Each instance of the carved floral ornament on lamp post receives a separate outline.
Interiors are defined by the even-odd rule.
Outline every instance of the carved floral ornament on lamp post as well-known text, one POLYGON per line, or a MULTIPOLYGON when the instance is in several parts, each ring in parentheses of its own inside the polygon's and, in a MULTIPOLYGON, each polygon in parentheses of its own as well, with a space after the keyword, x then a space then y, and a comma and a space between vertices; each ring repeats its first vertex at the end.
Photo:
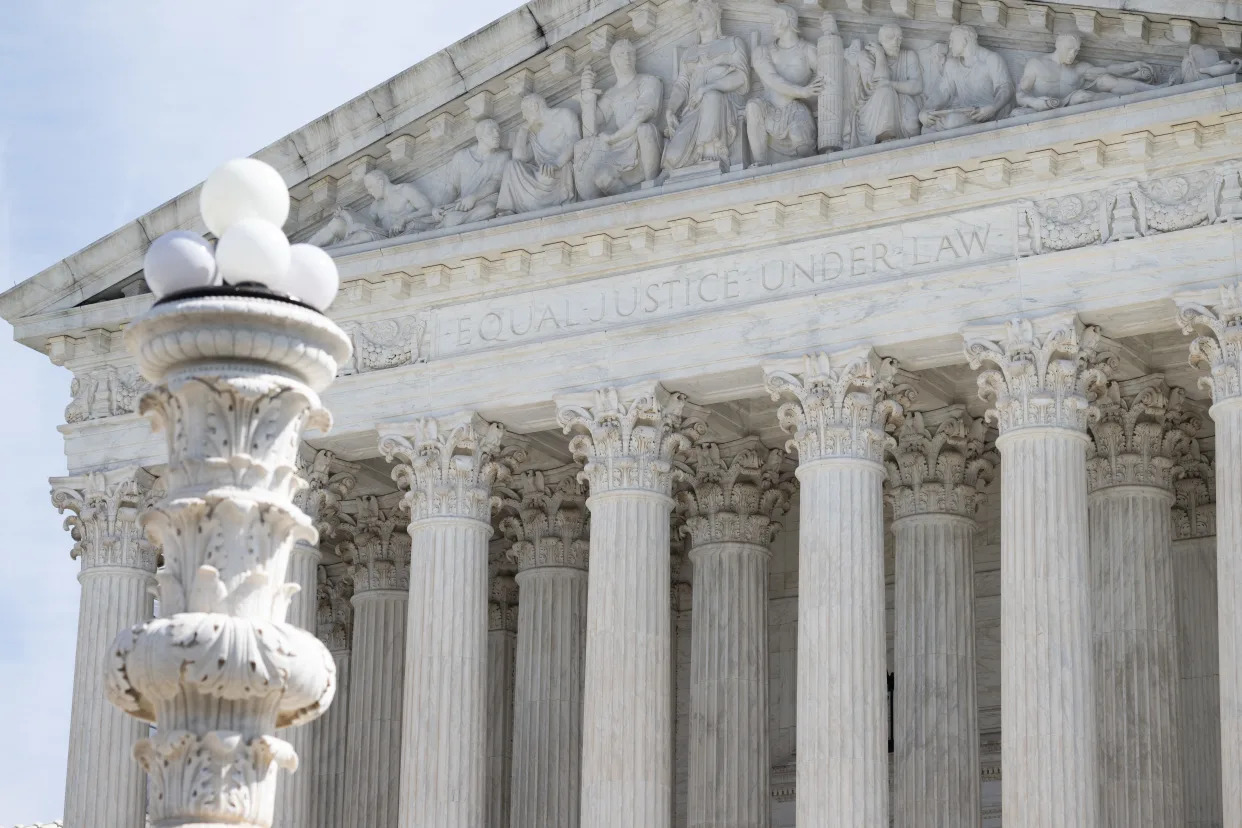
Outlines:
POLYGON ((284 580, 293 545, 317 542, 317 530, 294 501, 304 482, 297 473, 298 453, 304 428, 328 429, 332 420, 318 398, 352 352, 347 336, 321 313, 333 300, 339 281, 333 261, 320 250, 288 243, 280 229, 288 213, 288 193, 278 173, 260 162, 246 159, 225 164, 203 186, 201 206, 206 225, 220 237, 214 251, 204 239, 179 230, 153 242, 145 262, 146 278, 160 301, 125 332, 143 376, 155 386, 139 406, 168 441, 167 496, 140 517, 145 531, 163 551, 164 567, 155 575, 162 616, 118 634, 107 679, 108 698, 128 714, 157 724, 157 732, 135 745, 135 756, 149 774, 149 816, 154 827, 224 825, 266 828, 272 824, 278 769, 295 770, 299 758, 275 730, 306 723, 323 713, 335 692, 335 667, 330 653, 314 635, 285 622, 289 601, 299 587, 284 580))

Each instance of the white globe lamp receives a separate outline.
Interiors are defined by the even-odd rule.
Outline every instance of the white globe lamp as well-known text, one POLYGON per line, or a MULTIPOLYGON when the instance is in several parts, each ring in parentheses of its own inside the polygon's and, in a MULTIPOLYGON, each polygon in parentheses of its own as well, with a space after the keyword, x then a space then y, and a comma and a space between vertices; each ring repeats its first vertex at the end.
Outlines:
POLYGON ((204 238, 192 232, 179 230, 167 233, 154 240, 144 257, 144 278, 157 299, 185 291, 216 286, 221 283, 215 258, 210 245, 204 238))
POLYGON ((278 226, 263 219, 249 218, 236 222, 222 234, 217 244, 216 258, 221 276, 226 283, 236 286, 246 284, 260 285, 276 292, 288 293, 286 282, 291 262, 290 243, 278 226))
POLYGON ((263 162, 248 157, 227 162, 212 173, 203 185, 200 196, 200 211, 209 231, 221 238, 235 224, 250 219, 260 219, 281 228, 289 216, 290 199, 284 180, 274 168, 263 162))
POLYGON ((288 278, 288 292, 321 312, 325 312, 336 298, 340 283, 338 270, 331 256, 316 246, 305 244, 296 244, 291 246, 291 265, 288 278))

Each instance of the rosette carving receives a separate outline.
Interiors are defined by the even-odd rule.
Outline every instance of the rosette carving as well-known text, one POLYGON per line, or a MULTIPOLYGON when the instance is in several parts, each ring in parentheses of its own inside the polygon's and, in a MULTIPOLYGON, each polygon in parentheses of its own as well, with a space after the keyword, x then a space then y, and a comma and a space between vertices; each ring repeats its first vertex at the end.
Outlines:
POLYGON ((64 528, 69 531, 74 542, 70 557, 80 561, 83 571, 98 567, 120 567, 155 572, 158 550, 149 540, 140 525, 139 517, 154 483, 154 478, 142 469, 122 469, 106 472, 94 472, 79 476, 50 479, 52 501, 60 513, 71 512, 65 519, 64 528))
POLYGON ((706 423, 683 415, 688 398, 683 394, 669 392, 659 385, 638 389, 602 389, 594 392, 592 402, 585 405, 561 403, 558 413, 558 421, 565 433, 573 435, 568 446, 576 460, 584 464, 582 479, 588 482, 592 496, 615 490, 635 489, 670 495, 674 480, 687 473, 682 460, 685 452, 706 432, 706 423))
POLYGON ((498 525, 501 534, 512 542, 508 555, 521 571, 541 567, 564 567, 587 569, 589 557, 589 515, 585 505, 586 493, 584 483, 577 478, 577 466, 565 466, 551 471, 526 471, 515 477, 511 488, 500 490, 502 515, 498 525))
POLYGON ((1216 536, 1216 482, 1214 465, 1209 457, 1202 453, 1199 440, 1194 439, 1186 447, 1186 451, 1178 458, 1173 487, 1175 500, 1172 512, 1174 537, 1178 540, 1216 536))
POLYGON ((986 427, 982 419, 969 417, 963 406, 958 405, 925 414, 917 412, 906 413, 896 432, 895 441, 889 448, 888 473, 888 497, 895 519, 922 514, 951 514, 973 519, 985 498, 984 490, 993 477, 997 458, 995 452, 985 450, 986 427))
POLYGON ((406 590, 409 586, 411 539, 407 531, 407 523, 401 511, 395 504, 386 508, 375 496, 363 496, 354 503, 352 514, 342 514, 340 520, 340 533, 348 539, 338 545, 338 553, 350 563, 354 593, 378 590, 406 590))
POLYGON ((497 573, 492 576, 489 587, 488 615, 489 631, 501 631, 516 632, 518 620, 518 601, 519 593, 518 586, 513 576, 507 573, 497 573))
POLYGON ((402 461, 394 467, 392 474, 400 489, 406 492, 402 505, 410 513, 410 522, 439 517, 468 517, 490 523, 491 510, 500 504, 493 500, 491 490, 494 485, 505 483, 526 456, 523 448, 512 443, 504 444, 505 428, 502 424, 488 422, 472 413, 449 418, 418 420, 382 433, 378 450, 389 462, 402 461))
POLYGON ((786 448, 797 447, 799 464, 832 458, 848 458, 881 462, 890 438, 886 432, 896 424, 906 405, 913 401, 914 393, 910 386, 897 382, 896 360, 880 358, 867 348, 834 354, 819 353, 802 357, 800 370, 765 369, 765 386, 774 401, 788 395, 795 398, 779 406, 777 417, 782 429, 792 436, 786 448))
POLYGON ((987 362, 996 367, 981 371, 978 380, 981 398, 994 404, 987 413, 988 419, 997 422, 1002 435, 1018 429, 1040 427, 1073 429, 1085 432, 1088 423, 1100 415, 1094 402, 1106 387, 1108 374, 1115 369, 1117 357, 1105 350, 1105 342, 1098 327, 1084 327, 1076 321, 1055 321, 1039 332, 1031 319, 1019 318, 1006 323, 1004 338, 967 337, 965 352, 971 368, 978 371, 987 362))
POLYGON ((1200 379, 1201 385, 1210 389, 1216 404, 1242 397, 1242 302, 1239 298, 1239 284, 1220 286, 1218 301, 1212 305, 1186 300, 1177 300, 1179 324, 1185 334, 1203 333, 1190 343, 1190 362, 1192 366, 1208 370, 1209 376, 1200 379))
POLYGON ((1088 452, 1087 474, 1091 491, 1111 486, 1130 485, 1151 486, 1169 490, 1173 482, 1176 458, 1186 452, 1203 423, 1193 414, 1185 409, 1185 390, 1166 387, 1161 376, 1152 376, 1124 383, 1110 382, 1098 403, 1100 417, 1088 426, 1093 440, 1088 452))
POLYGON ((691 449, 686 487, 675 495, 677 515, 683 519, 679 532, 689 536, 692 548, 714 543, 735 542, 769 546, 781 528, 780 518, 788 511, 795 488, 793 475, 783 467, 787 458, 781 450, 764 448, 757 438, 744 438, 727 444, 706 443, 691 449))

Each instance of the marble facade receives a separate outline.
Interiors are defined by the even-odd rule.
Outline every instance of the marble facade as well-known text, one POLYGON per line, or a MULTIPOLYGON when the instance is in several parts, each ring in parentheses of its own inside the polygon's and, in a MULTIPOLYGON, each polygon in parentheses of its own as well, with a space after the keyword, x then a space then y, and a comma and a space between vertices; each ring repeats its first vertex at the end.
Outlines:
MULTIPOLYGON (((336 422, 301 448, 306 502, 322 541, 293 555, 303 592, 291 616, 322 639, 340 677, 334 706, 295 740, 302 768, 281 783, 277 824, 302 828, 444 826, 971 826, 1240 825, 1242 608, 1242 467, 1237 466, 1241 400, 1242 93, 1235 82, 1242 32, 1212 0, 1134 7, 945 1, 537 0, 257 154, 282 171, 296 199, 288 233, 331 246, 344 282, 331 315, 352 338, 355 354, 323 397, 336 422)), ((140 734, 104 701, 99 676, 114 629, 145 621, 159 554, 136 519, 163 483, 165 445, 133 411, 144 389, 119 332, 152 303, 139 268, 147 237, 197 221, 194 190, 0 296, 18 341, 74 372, 64 434, 68 471, 52 484, 84 571, 65 827, 140 824, 145 806, 141 769, 123 760, 140 734)))

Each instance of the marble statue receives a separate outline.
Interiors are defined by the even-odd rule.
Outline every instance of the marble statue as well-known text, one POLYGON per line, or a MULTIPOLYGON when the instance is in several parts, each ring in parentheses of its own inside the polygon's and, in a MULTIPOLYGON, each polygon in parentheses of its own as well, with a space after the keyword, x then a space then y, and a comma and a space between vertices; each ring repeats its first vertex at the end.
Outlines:
POLYGON ((573 160, 575 146, 582 136, 577 114, 568 109, 551 107, 543 96, 531 92, 522 99, 521 107, 524 123, 518 130, 513 142, 512 157, 506 166, 501 185, 497 207, 500 215, 521 213, 570 203, 575 200, 573 160))
POLYGON ((903 33, 897 24, 885 24, 878 29, 877 40, 863 47, 856 39, 846 52, 847 77, 846 86, 847 113, 846 146, 868 146, 885 141, 911 137, 921 132, 919 114, 923 101, 924 82, 921 63, 916 52, 902 48, 903 33))
POLYGON ((816 46, 800 37, 798 12, 790 6, 779 4, 771 9, 775 41, 756 47, 752 56, 752 63, 756 75, 763 85, 763 90, 748 102, 746 108, 746 124, 753 166, 768 164, 772 154, 794 158, 806 157, 816 153, 818 137, 814 116, 804 100, 817 98, 824 89, 824 80, 817 76, 818 52, 816 46))
POLYGON ((721 8, 717 0, 697 0, 694 7, 694 18, 700 43, 685 50, 679 61, 678 74, 665 111, 667 143, 665 147, 662 166, 666 172, 706 162, 728 163, 731 145, 737 136, 744 98, 750 87, 750 70, 746 46, 741 38, 723 35, 721 27, 721 8))
POLYGON ((476 145, 457 151, 449 163, 446 174, 448 200, 432 213, 441 227, 454 227, 471 222, 487 220, 496 216, 501 184, 506 167, 511 158, 510 152, 501 148, 501 130, 495 119, 485 118, 475 124, 476 145))
POLYGON ((817 72, 822 84, 818 105, 818 147, 821 152, 829 152, 843 149, 846 116, 845 93, 846 72, 843 40, 840 34, 835 15, 826 11, 821 18, 821 35, 816 44, 817 58, 817 72))
POLYGON ((948 130, 974 123, 993 121, 1006 117, 1013 107, 1015 90, 1008 68, 1000 55, 979 45, 977 32, 972 26, 956 25, 950 31, 946 58, 936 87, 927 89, 926 108, 919 115, 925 133, 948 130))
POLYGON ((659 173, 663 138, 653 122, 659 112, 663 94, 663 84, 659 77, 636 72, 636 48, 629 39, 615 41, 610 51, 610 58, 616 77, 616 84, 604 93, 595 88, 596 74, 589 67, 583 72, 581 83, 583 138, 575 148, 575 181, 579 196, 585 200, 623 192, 640 184, 655 181, 659 173))
POLYGON ((329 221, 309 239, 310 243, 319 246, 346 244, 397 236, 426 229, 434 224, 432 203, 414 183, 393 183, 387 174, 380 170, 371 170, 364 178, 364 187, 374 200, 364 214, 338 207, 329 221))
POLYGON ((1222 58, 1218 50, 1195 44, 1189 47, 1187 56, 1183 59, 1179 73, 1175 74, 1174 82, 1188 83, 1242 72, 1242 59, 1226 55, 1222 58))
POLYGON ((1016 100, 1019 106, 1012 114, 1037 112, 1154 89, 1155 70, 1148 64, 1140 61, 1098 67, 1077 59, 1081 46, 1081 40, 1077 35, 1064 34, 1056 38, 1054 52, 1028 59, 1016 91, 1016 100))

